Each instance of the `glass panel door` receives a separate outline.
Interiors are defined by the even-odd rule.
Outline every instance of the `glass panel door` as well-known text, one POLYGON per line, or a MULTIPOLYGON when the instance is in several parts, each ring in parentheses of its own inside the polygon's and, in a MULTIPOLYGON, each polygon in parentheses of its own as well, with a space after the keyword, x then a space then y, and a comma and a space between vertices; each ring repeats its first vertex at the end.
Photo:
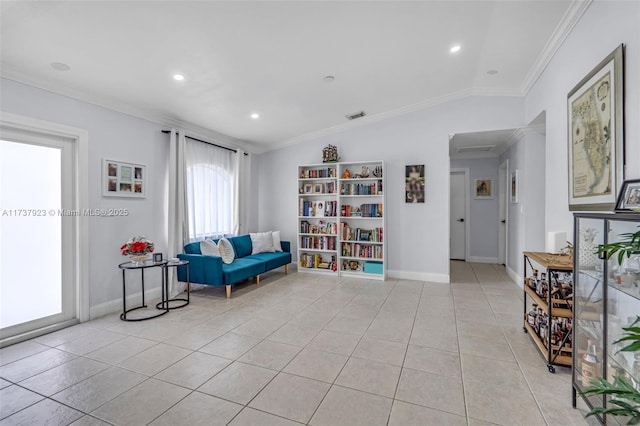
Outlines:
POLYGON ((64 168, 71 155, 70 142, 53 139, 44 140, 40 137, 29 137, 30 141, 12 141, 0 140, 0 335, 5 338, 66 320, 74 317, 74 282, 70 274, 72 258, 64 249, 72 237, 67 229, 65 211, 70 199, 71 167, 64 168))
MULTIPOLYGON (((604 221, 598 219, 580 218, 576 222, 575 236, 576 270, 574 276, 574 352, 573 367, 574 381, 580 392, 590 385, 591 381, 602 375, 603 343, 603 332, 604 292, 603 283, 604 261, 600 259, 596 253, 599 245, 604 243, 605 236, 604 221)), ((602 406, 602 396, 591 396, 588 400, 592 407, 602 406)))

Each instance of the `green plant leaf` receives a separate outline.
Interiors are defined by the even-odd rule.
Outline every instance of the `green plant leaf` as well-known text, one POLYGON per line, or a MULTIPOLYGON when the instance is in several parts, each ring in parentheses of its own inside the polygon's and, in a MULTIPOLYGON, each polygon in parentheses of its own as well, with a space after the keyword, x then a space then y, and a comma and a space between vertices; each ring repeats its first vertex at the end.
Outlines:
POLYGON ((640 341, 638 341, 625 347, 621 349, 620 348, 620 352, 634 352, 640 350, 640 341))

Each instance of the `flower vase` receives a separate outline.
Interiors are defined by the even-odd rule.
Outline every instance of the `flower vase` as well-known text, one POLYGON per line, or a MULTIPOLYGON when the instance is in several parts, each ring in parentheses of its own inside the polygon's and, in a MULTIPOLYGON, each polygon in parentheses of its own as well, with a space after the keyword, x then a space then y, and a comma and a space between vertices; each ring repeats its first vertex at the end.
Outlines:
POLYGON ((131 255, 130 258, 131 262, 136 266, 142 266, 144 262, 144 261, 148 259, 148 254, 137 254, 135 255, 131 255))

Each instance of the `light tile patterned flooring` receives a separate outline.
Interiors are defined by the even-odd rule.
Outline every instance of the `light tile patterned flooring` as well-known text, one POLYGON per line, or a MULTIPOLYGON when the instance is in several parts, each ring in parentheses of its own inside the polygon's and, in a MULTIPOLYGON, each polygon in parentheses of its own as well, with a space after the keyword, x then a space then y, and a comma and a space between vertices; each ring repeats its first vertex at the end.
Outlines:
POLYGON ((584 425, 583 411, 571 409, 570 370, 562 367, 552 375, 522 328, 522 291, 508 278, 502 266, 451 262, 452 285, 390 279, 385 282, 330 278, 318 275, 273 272, 263 276, 259 287, 252 283, 236 287, 232 299, 226 301, 222 287, 193 292, 191 305, 155 319, 136 323, 121 322, 116 314, 0 349, 0 425, 20 424, 129 425, 395 425, 584 425))

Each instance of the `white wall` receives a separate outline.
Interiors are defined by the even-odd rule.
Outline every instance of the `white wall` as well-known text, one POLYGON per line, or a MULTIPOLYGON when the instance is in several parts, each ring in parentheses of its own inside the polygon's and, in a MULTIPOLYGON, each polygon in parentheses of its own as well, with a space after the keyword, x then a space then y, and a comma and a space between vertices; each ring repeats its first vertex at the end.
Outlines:
POLYGON ((509 162, 509 176, 513 170, 518 170, 519 188, 518 204, 508 201, 508 217, 507 224, 508 240, 507 267, 512 277, 519 284, 524 273, 523 266, 523 251, 544 251, 545 221, 544 223, 545 203, 544 191, 545 183, 545 136, 540 134, 524 134, 501 156, 500 164, 507 158, 509 162))
MULTIPOLYGON (((156 124, 9 80, 1 79, 2 92, 0 99, 3 111, 84 129, 88 131, 89 159, 89 175, 83 178, 88 179, 89 197, 89 209, 129 208, 127 217, 89 217, 89 297, 93 315, 121 308, 122 293, 121 272, 116 265, 128 260, 120 255, 119 247, 133 235, 145 235, 156 244, 156 251, 167 254, 166 217, 166 167, 168 156, 168 136, 161 133, 162 127, 156 124), (145 164, 147 168, 147 197, 142 199, 101 197, 101 164, 102 158, 145 164)), ((147 288, 159 288, 152 273, 151 270, 145 283, 147 288)), ((128 293, 140 292, 139 285, 128 285, 128 293)), ((131 284, 139 282, 136 277, 131 284)))
POLYGON ((526 97, 525 119, 528 123, 541 112, 546 110, 546 207, 545 211, 546 231, 566 231, 569 238, 573 235, 572 215, 568 208, 567 139, 567 95, 572 88, 621 43, 625 43, 625 125, 626 179, 640 178, 640 93, 640 1, 610 1, 596 0, 590 6, 526 97))
POLYGON ((522 127, 523 99, 515 97, 471 97, 382 121, 369 123, 335 134, 324 136, 308 142, 265 153, 260 156, 260 230, 280 229, 284 239, 291 240, 295 249, 297 222, 297 165, 320 163, 322 148, 330 144, 337 145, 342 161, 385 160, 387 230, 385 236, 387 245, 389 275, 447 282, 449 274, 448 254, 449 250, 449 134, 456 133, 522 127), (405 204, 404 199, 405 164, 426 164, 426 204, 405 204))
POLYGON ((499 208, 498 201, 498 168, 500 163, 498 158, 451 160, 451 168, 469 168, 469 179, 468 186, 470 190, 469 210, 470 216, 467 220, 469 221, 470 233, 469 261, 476 261, 497 263, 498 251, 498 212, 499 208), (474 199, 475 182, 476 178, 488 178, 493 180, 493 199, 474 199))

